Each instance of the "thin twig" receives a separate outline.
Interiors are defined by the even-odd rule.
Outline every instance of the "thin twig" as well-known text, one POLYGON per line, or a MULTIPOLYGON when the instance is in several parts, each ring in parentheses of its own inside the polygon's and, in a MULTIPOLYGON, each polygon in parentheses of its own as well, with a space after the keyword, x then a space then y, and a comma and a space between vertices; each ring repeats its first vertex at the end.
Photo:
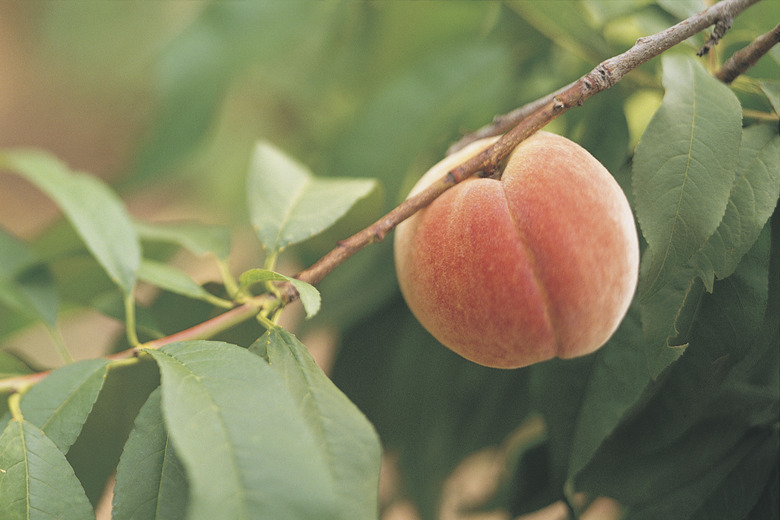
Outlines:
POLYGON ((728 84, 732 82, 751 67, 776 44, 780 42, 780 23, 771 30, 755 39, 748 45, 731 56, 715 74, 718 79, 728 84))

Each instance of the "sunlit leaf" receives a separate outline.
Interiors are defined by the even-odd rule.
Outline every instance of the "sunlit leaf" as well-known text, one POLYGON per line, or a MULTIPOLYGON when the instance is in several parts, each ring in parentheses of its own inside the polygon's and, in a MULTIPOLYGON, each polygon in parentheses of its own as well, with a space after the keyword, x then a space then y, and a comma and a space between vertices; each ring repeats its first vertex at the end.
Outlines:
POLYGON ((356 201, 368 195, 376 187, 376 181, 369 179, 339 178, 316 178, 302 165, 268 143, 260 141, 255 148, 250 167, 247 186, 247 199, 252 224, 267 253, 273 255, 291 245, 305 240, 328 228, 347 212, 356 201))
POLYGON ((163 289, 185 296, 210 302, 222 306, 229 306, 230 302, 222 300, 207 291, 184 272, 173 266, 152 260, 144 259, 142 262, 138 271, 138 277, 142 280, 163 289))
POLYGON ((254 284, 267 281, 286 281, 291 283, 298 292, 302 304, 306 312, 307 318, 311 318, 319 311, 321 303, 321 297, 319 291, 313 286, 300 280, 282 275, 273 271, 262 269, 252 269, 245 272, 240 276, 239 281, 241 288, 247 288, 254 284))

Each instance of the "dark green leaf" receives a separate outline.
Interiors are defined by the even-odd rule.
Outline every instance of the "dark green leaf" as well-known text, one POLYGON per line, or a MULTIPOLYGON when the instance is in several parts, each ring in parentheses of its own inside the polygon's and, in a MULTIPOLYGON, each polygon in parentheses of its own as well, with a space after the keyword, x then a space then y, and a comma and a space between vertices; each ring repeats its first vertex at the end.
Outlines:
POLYGON ((12 308, 27 316, 40 319, 49 326, 54 326, 57 320, 58 298, 53 278, 48 270, 37 262, 36 256, 28 246, 9 235, 0 228, 0 300, 12 308))
POLYGON ((113 520, 184 520, 187 506, 188 486, 183 468, 175 454, 164 424, 160 405, 161 393, 158 387, 149 397, 137 416, 134 427, 126 443, 117 469, 113 503, 113 520))
POLYGON ((254 284, 269 281, 288 281, 295 287, 306 312, 307 318, 311 318, 319 311, 321 303, 321 299, 319 291, 313 286, 305 282, 268 270, 255 268, 242 273, 239 280, 240 287, 244 289, 249 287, 254 284))
POLYGON ((13 420, 7 425, 0 438, 0 502, 0 510, 3 514, 3 520, 49 520, 54 518, 65 520, 86 520, 95 518, 92 507, 65 456, 45 434, 34 425, 26 421, 13 420))
POLYGON ((732 188, 726 212, 718 228, 691 262, 697 266, 708 290, 712 291, 714 276, 723 279, 732 274, 744 254, 750 249, 775 208, 780 196, 780 136, 775 125, 754 125, 744 130, 735 181, 732 188))
POLYGON ((274 255, 290 245, 306 240, 329 227, 345 214, 356 201, 368 195, 376 186, 376 181, 368 179, 340 178, 316 178, 307 169, 267 142, 259 142, 255 148, 250 167, 247 186, 247 197, 251 221, 260 240, 269 255, 274 255))
POLYGON ((315 441, 321 448, 329 470, 333 486, 337 493, 340 518, 375 520, 378 514, 378 482, 381 450, 378 436, 371 424, 362 413, 330 380, 317 365, 304 345, 292 334, 277 327, 269 331, 250 348, 267 359, 270 365, 280 376, 314 435, 315 441))
POLYGON ((718 227, 725 212, 734 178, 741 138, 741 106, 730 89, 711 76, 697 62, 683 56, 665 56, 663 60, 665 96, 661 106, 652 119, 640 141, 634 158, 633 187, 637 216, 649 248, 643 261, 639 292, 642 299, 658 290, 682 269, 718 227))
POLYGON ((41 151, 21 149, 0 153, 0 165, 9 168, 29 180, 50 197, 59 207, 70 221, 88 248, 115 283, 127 294, 132 290, 141 257, 139 242, 131 221, 120 199, 101 180, 89 175, 72 171, 55 157, 41 151))
POLYGON ((62 452, 66 453, 78 436, 91 411, 105 380, 108 363, 105 359, 94 359, 72 363, 54 371, 24 394, 21 400, 21 409, 26 420, 40 428, 62 452))
POLYGON ((289 519, 332 518, 335 505, 335 490, 330 487, 328 470, 310 433, 294 402, 274 371, 260 358, 234 345, 205 341, 188 341, 169 345, 160 350, 147 351, 157 362, 160 368, 162 385, 162 406, 165 422, 177 453, 185 468, 190 484, 189 519, 289 519))
POLYGON ((230 255, 230 232, 227 228, 206 225, 192 222, 168 222, 164 223, 154 222, 145 222, 134 220, 134 226, 141 240, 168 242, 176 244, 188 250, 197 255, 203 255, 209 252, 224 260, 230 255))

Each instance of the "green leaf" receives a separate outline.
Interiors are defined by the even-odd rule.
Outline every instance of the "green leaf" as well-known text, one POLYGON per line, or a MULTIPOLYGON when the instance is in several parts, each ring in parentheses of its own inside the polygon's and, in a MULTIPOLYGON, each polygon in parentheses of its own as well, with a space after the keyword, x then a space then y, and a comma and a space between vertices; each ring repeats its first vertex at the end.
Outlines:
POLYGON ((21 410, 26 420, 40 428, 63 453, 67 453, 69 448, 75 441, 88 417, 104 383, 109 362, 103 359, 94 359, 72 363, 54 371, 24 394, 21 400, 21 410))
POLYGON ((319 233, 333 224, 347 212, 356 201, 368 195, 376 187, 376 181, 368 179, 338 178, 315 178, 308 169, 268 143, 260 142, 255 147, 249 171, 247 187, 248 206, 252 224, 268 255, 274 255, 290 245, 303 241, 319 233))
POLYGON ((166 242, 177 244, 197 255, 203 255, 210 252, 223 260, 227 259, 230 253, 230 231, 223 227, 212 226, 191 222, 183 222, 155 223, 136 220, 133 223, 136 231, 142 240, 166 242))
POLYGON ((640 141, 634 158, 633 189, 637 215, 643 234, 649 244, 649 251, 643 261, 639 295, 644 298, 656 291, 681 270, 714 232, 723 218, 734 179, 741 137, 741 107, 735 95, 724 85, 708 74, 697 62, 682 56, 663 56, 663 82, 666 92, 661 106, 652 119, 640 141))
POLYGON ((770 102, 776 113, 780 115, 780 81, 761 80, 760 87, 770 102))
POLYGON ((222 307, 229 307, 233 305, 226 300, 221 299, 207 291, 184 272, 170 265, 151 260, 143 259, 138 272, 138 277, 144 281, 168 291, 195 299, 203 300, 222 307))
POLYGON ((0 229, 0 300, 12 308, 27 316, 41 320, 49 326, 54 326, 57 320, 58 298, 54 281, 48 269, 40 264, 32 250, 25 244, 0 229))
POLYGON ((279 375, 291 394, 314 436, 316 444, 320 446, 339 500, 339 518, 360 519, 376 519, 378 515, 378 484, 381 449, 378 437, 374 428, 359 409, 344 395, 320 369, 304 345, 292 334, 281 328, 275 328, 266 332, 250 349, 267 359, 270 365, 279 375))
POLYGON ((7 425, 0 438, 0 508, 3 520, 49 520, 53 518, 65 520, 83 520, 96 518, 92 507, 65 456, 45 434, 30 422, 13 420, 7 425))
POLYGON ((291 283, 299 293, 300 299, 306 312, 307 318, 311 318, 319 311, 321 303, 321 297, 319 291, 313 286, 300 280, 282 275, 278 273, 268 270, 255 268, 242 273, 239 279, 239 284, 242 289, 246 289, 252 285, 257 283, 269 281, 286 281, 291 283))
POLYGON ((692 265, 697 265, 701 276, 707 288, 711 293, 715 275, 721 280, 731 275, 744 255, 750 249, 774 210, 780 196, 780 136, 775 125, 754 125, 744 130, 735 181, 732 188, 726 212, 718 228, 692 261, 692 265))
POLYGON ((0 153, 0 164, 20 174, 49 196, 65 214, 88 248, 114 282, 127 294, 132 291, 141 257, 140 245, 129 216, 117 195, 97 178, 86 174, 72 171, 56 158, 44 152, 30 149, 19 149, 0 153))
POLYGON ((292 399, 275 372, 260 358, 235 345, 208 341, 189 341, 169 345, 160 350, 147 351, 157 362, 161 371, 162 406, 165 422, 177 453, 186 470, 191 489, 188 516, 191 520, 220 518, 243 519, 289 519, 332 518, 335 505, 335 490, 328 486, 329 474, 313 438, 292 399))
POLYGON ((134 427, 125 445, 117 470, 113 501, 112 520, 172 520, 185 518, 188 493, 188 486, 183 467, 176 456, 163 422, 161 407, 161 393, 159 387, 149 397, 136 418, 134 427))

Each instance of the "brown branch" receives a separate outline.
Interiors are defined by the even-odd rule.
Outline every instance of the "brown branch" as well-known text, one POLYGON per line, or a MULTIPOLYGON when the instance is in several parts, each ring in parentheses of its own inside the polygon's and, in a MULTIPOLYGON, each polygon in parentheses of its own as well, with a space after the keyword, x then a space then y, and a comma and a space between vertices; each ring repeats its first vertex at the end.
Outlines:
POLYGON ((715 74, 718 79, 728 84, 732 82, 751 67, 776 44, 780 42, 780 23, 771 30, 755 39, 748 45, 731 56, 715 74))
MULTIPOLYGON (((759 0, 724 0, 703 11, 655 35, 638 39, 635 45, 626 52, 602 63, 600 66, 610 62, 628 61, 640 56, 649 55, 637 64, 629 65, 629 69, 623 71, 620 77, 633 68, 712 25, 722 20, 733 20, 736 15, 759 0)), ((555 92, 503 115, 496 116, 491 123, 463 137, 449 148, 447 153, 450 154, 481 138, 499 135, 516 125, 529 115, 547 104, 555 97, 572 87, 575 83, 571 83, 555 92)))
MULTIPOLYGON (((312 266, 296 275, 298 279, 316 285, 330 272, 357 252, 368 245, 382 240, 401 222, 429 204, 446 190, 478 171, 491 171, 523 140, 572 107, 579 106, 590 97, 613 86, 629 72, 654 57, 710 26, 724 20, 729 24, 737 14, 760 0, 724 0, 711 7, 657 34, 638 39, 635 45, 625 52, 603 62, 585 76, 554 93, 504 116, 495 119, 492 124, 467 137, 468 142, 484 137, 500 134, 511 127, 497 142, 479 154, 450 171, 447 175, 415 196, 407 200, 370 226, 341 242, 312 266)), ((289 283, 282 288, 285 299, 291 301, 297 297, 297 292, 289 283)))

